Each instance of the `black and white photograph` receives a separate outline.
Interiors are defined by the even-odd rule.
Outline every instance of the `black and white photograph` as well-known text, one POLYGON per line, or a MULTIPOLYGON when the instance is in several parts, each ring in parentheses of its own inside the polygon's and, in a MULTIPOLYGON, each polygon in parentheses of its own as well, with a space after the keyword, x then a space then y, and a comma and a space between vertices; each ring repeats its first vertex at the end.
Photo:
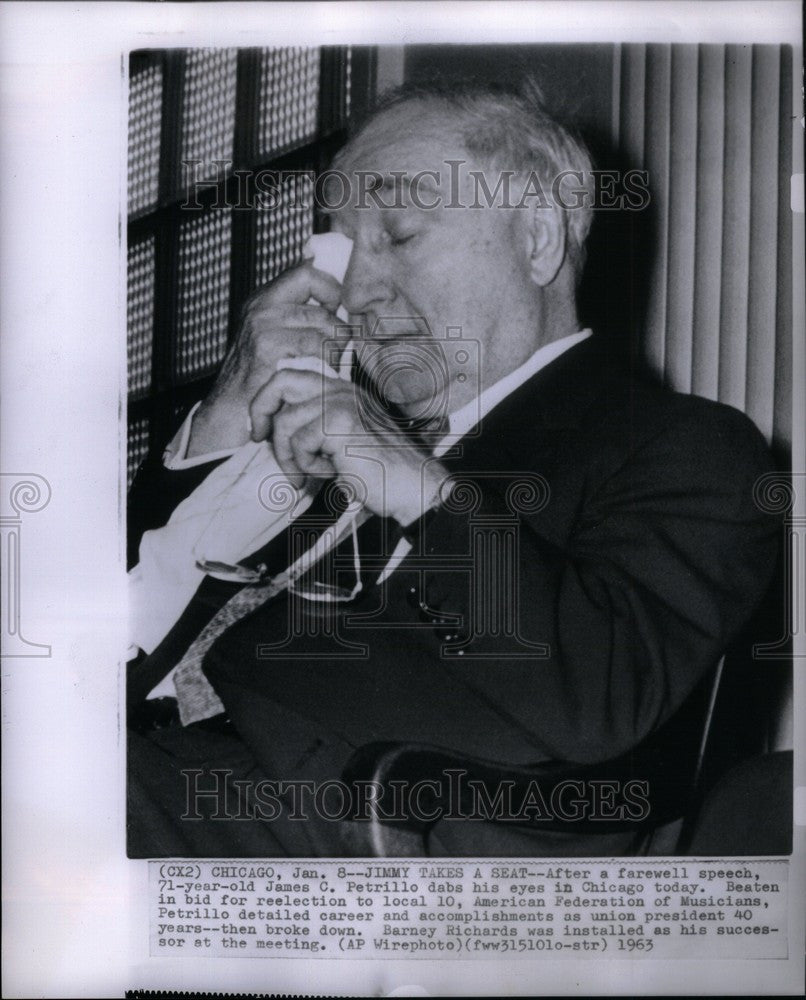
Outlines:
POLYGON ((130 56, 128 245, 129 447, 128 543, 132 656, 127 676, 129 848, 132 857, 520 856, 789 853, 791 846, 791 680, 780 589, 791 426, 791 46, 620 44, 144 50, 130 56), (748 795, 768 818, 761 828, 745 807, 748 795))
POLYGON ((804 920, 803 606, 806 499, 802 10, 788 1, 523 3, 166 3, 0 4, 1 232, 3 349, 2 588, 5 988, 10 996, 299 995, 796 994, 802 990, 804 920))

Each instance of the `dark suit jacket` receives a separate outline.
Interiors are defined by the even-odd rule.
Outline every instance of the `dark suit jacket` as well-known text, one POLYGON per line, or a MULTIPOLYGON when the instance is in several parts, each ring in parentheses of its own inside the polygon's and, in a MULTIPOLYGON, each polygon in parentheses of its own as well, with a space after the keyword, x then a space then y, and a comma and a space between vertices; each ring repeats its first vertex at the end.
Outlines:
MULTIPOLYGON (((374 536, 361 544, 367 583, 357 602, 325 607, 282 595, 225 632, 208 653, 204 669, 242 735, 271 776, 280 776, 261 735, 272 707, 350 748, 376 740, 416 740, 515 763, 547 758, 587 762, 609 759, 633 747, 670 718, 716 661, 753 610, 769 582, 778 542, 779 521, 754 505, 753 483, 773 466, 764 442, 750 420, 734 409, 691 396, 675 395, 622 372, 594 338, 571 349, 504 400, 483 421, 480 433, 465 438, 454 456, 442 458, 457 482, 448 502, 414 526, 414 549, 383 587, 370 584, 399 537, 391 525, 376 520, 374 536), (509 616, 484 605, 496 597, 509 616)), ((192 616, 180 646, 199 623, 192 616)))

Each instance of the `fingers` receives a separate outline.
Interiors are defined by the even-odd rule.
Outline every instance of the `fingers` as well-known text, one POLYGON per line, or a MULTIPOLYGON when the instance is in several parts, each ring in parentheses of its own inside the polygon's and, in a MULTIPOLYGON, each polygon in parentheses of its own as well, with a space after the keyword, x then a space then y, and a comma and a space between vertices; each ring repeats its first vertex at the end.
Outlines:
POLYGON ((303 440, 306 444, 311 455, 320 451, 319 445, 323 436, 322 425, 321 396, 295 404, 284 403, 279 411, 273 416, 272 436, 271 440, 275 456, 284 470, 292 468, 301 471, 308 471, 304 463, 300 464, 297 460, 297 452, 301 446, 299 442, 295 444, 292 440, 299 430, 304 427, 312 428, 303 440), (316 433, 318 428, 318 439, 314 440, 316 433))
POLYGON ((272 446, 277 460, 281 468, 298 486, 304 484, 310 476, 332 478, 336 473, 336 468, 331 458, 323 448, 327 438, 324 433, 320 399, 313 399, 299 404, 284 404, 274 419, 272 446))
POLYGON ((317 327, 309 326, 298 326, 287 329, 281 343, 271 343, 270 338, 263 338, 270 341, 267 345, 262 344, 257 348, 269 359, 275 359, 307 357, 322 358, 324 343, 327 339, 323 331, 317 327))
MULTIPOLYGON (((247 339, 258 341, 268 338, 276 349, 279 332, 307 328, 318 330, 319 341, 330 338, 349 339, 349 334, 335 314, 341 295, 341 287, 331 276, 307 266, 302 266, 286 272, 273 282, 254 293, 244 306, 240 327, 246 331, 247 339)), ((312 353, 320 353, 318 343, 312 353)))
POLYGON ((266 439, 272 427, 273 418, 284 404, 295 404, 314 399, 321 409, 322 387, 322 376, 316 373, 285 369, 274 374, 253 397, 249 408, 252 440, 257 441, 266 439))
POLYGON ((328 478, 336 476, 336 468, 331 458, 320 450, 323 440, 321 421, 321 414, 317 414, 311 421, 298 427, 288 440, 291 454, 290 464, 307 475, 328 478))
POLYGON ((310 303, 301 305, 283 306, 283 314, 286 325, 290 328, 297 326, 307 326, 316 328, 330 336, 333 335, 335 325, 340 322, 333 313, 321 306, 310 303))
POLYGON ((332 276, 313 267, 308 261, 300 265, 285 272, 270 287, 273 300, 278 303, 293 303, 301 305, 307 303, 311 297, 333 313, 341 302, 342 287, 332 276))
POLYGON ((312 475, 330 477, 335 476, 341 460, 336 455, 343 438, 354 430, 351 414, 354 401, 351 387, 346 387, 336 379, 328 379, 327 391, 323 393, 322 375, 297 370, 282 370, 274 375, 253 398, 250 409, 252 439, 256 441, 270 438, 276 459, 283 471, 299 485, 304 477, 312 475))
POLYGON ((248 315, 254 325, 268 318, 274 325, 281 323, 284 328, 293 329, 300 326, 307 326, 316 328, 332 336, 334 326, 338 321, 333 313, 321 306, 311 303, 299 304, 277 303, 266 293, 262 298, 254 299, 248 307, 248 315))

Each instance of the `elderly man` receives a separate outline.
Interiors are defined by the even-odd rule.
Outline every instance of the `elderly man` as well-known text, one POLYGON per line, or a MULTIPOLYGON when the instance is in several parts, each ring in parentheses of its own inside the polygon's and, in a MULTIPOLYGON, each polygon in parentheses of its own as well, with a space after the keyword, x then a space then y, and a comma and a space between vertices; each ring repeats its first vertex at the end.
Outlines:
MULTIPOLYGON (((311 556, 239 610, 235 583, 168 637, 161 664, 184 657, 194 636, 234 592, 233 614, 216 616, 196 659, 228 718, 225 728, 202 724, 131 737, 131 851, 136 854, 348 854, 343 828, 309 809, 304 824, 291 820, 294 802, 263 812, 243 806, 261 780, 333 781, 356 748, 375 741, 416 741, 506 763, 609 761, 643 742, 673 717, 719 658, 764 593, 776 548, 777 524, 753 504, 753 484, 771 465, 760 435, 739 412, 698 398, 675 395, 623 373, 596 336, 580 328, 575 302, 591 215, 590 161, 581 146, 530 98, 471 88, 460 91, 422 90, 391 95, 344 148, 334 164, 343 189, 330 197, 332 228, 354 242, 342 286, 307 263, 279 277, 257 300, 211 394, 193 418, 187 456, 199 458, 267 438, 283 471, 308 496, 324 478, 348 488, 341 507, 306 515, 274 545, 271 574, 289 566, 303 548, 311 556), (360 376, 351 384, 301 370, 279 370, 266 342, 332 341, 339 302, 350 312, 360 376), (187 791, 210 790, 214 768, 243 784, 238 821, 188 819, 187 791)), ((589 838, 444 819, 431 835, 435 855, 628 853, 631 836, 589 838)))

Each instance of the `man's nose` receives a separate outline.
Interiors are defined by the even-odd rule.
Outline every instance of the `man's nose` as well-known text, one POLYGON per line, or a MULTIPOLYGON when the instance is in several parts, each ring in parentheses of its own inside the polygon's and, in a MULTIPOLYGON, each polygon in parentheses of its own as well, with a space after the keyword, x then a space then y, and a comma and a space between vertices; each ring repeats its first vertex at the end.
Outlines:
POLYGON ((374 311, 390 301, 393 296, 391 276, 388 263, 385 259, 386 255, 380 246, 362 245, 356 242, 353 249, 342 285, 342 303, 350 314, 360 314, 374 311))

